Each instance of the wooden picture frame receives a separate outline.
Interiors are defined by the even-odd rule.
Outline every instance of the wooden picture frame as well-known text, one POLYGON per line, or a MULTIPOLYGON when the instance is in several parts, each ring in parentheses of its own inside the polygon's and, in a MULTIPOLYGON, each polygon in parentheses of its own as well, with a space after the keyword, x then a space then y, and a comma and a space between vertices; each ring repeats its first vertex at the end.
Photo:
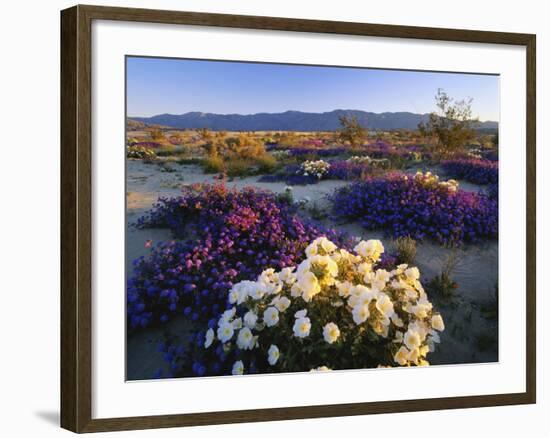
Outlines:
POLYGON ((535 75, 536 35, 526 34, 310 20, 282 18, 87 6, 78 6, 61 11, 61 426, 75 432, 90 432, 281 420, 478 407, 536 403, 536 291, 535 287, 536 253, 535 241, 536 213, 536 161, 535 150, 536 128, 536 79, 535 75), (107 20, 302 32, 497 44, 525 46, 526 50, 526 75, 527 79, 526 102, 527 185, 526 288, 527 294, 526 347, 526 391, 522 393, 344 404, 188 414, 92 419, 92 292, 91 285, 92 211, 92 158, 91 154, 92 114, 91 71, 92 67, 91 28, 93 20, 107 20))

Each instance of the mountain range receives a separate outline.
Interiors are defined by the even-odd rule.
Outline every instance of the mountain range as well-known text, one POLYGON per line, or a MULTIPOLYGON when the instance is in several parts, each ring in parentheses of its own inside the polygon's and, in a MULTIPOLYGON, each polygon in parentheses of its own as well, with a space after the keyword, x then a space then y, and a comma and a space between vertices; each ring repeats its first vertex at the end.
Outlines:
MULTIPOLYGON (((280 113, 261 113, 245 115, 237 114, 222 114, 195 112, 190 112, 178 115, 172 114, 161 114, 149 117, 129 117, 129 122, 136 122, 153 125, 182 129, 190 129, 207 128, 212 130, 241 131, 333 131, 341 127, 339 120, 341 116, 355 116, 361 125, 370 130, 378 130, 417 129, 419 123, 428 119, 429 114, 417 114, 409 112, 392 112, 376 113, 357 110, 334 110, 329 112, 317 113, 294 111, 288 111, 280 113)), ((498 129, 498 122, 491 121, 477 122, 474 128, 482 130, 498 129)))

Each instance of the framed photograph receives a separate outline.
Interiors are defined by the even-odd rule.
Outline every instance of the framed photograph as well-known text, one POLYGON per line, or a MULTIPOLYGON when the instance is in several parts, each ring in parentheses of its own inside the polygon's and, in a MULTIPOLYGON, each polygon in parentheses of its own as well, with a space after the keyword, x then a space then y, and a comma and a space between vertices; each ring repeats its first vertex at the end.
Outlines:
POLYGON ((536 403, 535 295, 535 35, 480 31, 88 6, 76 6, 61 12, 61 259, 61 426, 76 433, 536 403))

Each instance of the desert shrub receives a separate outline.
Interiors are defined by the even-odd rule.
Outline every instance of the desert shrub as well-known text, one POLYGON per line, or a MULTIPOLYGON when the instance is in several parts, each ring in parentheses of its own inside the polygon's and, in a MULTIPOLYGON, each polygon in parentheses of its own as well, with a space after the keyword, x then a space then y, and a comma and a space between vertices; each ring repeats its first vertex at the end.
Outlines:
POLYGON ((266 153, 256 158, 255 163, 258 167, 259 173, 271 173, 277 168, 278 164, 276 158, 269 154, 270 153, 266 153))
POLYGON ((218 156, 209 156, 202 161, 205 174, 206 173, 219 173, 224 172, 225 168, 225 164, 222 158, 218 156))
POLYGON ((161 323, 182 312, 191 319, 206 321, 225 309, 227 302, 227 292, 235 281, 254 279, 267 266, 279 269, 296 263, 308 242, 321 235, 325 235, 342 244, 346 242, 345 236, 304 221, 297 216, 292 206, 278 201, 274 194, 248 188, 241 191, 230 189, 221 184, 187 187, 181 197, 167 199, 162 197, 154 208, 145 216, 139 219, 136 226, 140 228, 149 227, 169 228, 177 239, 188 240, 160 243, 152 249, 149 257, 141 257, 134 262, 134 275, 128 280, 127 294, 129 327, 136 328, 161 323))
POLYGON ((149 136, 155 141, 158 141, 166 139, 165 138, 163 131, 159 128, 158 128, 154 127, 156 128, 152 128, 147 132, 149 132, 149 136))
POLYGON ((337 133, 338 138, 340 142, 351 145, 353 147, 362 144, 366 139, 367 135, 367 131, 358 121, 356 116, 349 117, 345 116, 340 116, 339 120, 342 127, 337 133))
POLYGON ((443 161, 441 164, 446 174, 454 178, 462 179, 477 184, 491 184, 498 183, 498 160, 497 162, 479 159, 459 159, 457 160, 453 160, 443 161))
POLYGON ((265 144, 258 139, 253 134, 245 133, 240 133, 237 138, 228 138, 226 141, 227 150, 224 155, 230 158, 253 159, 266 155, 265 144))
POLYGON ((404 237, 399 237, 395 240, 395 244, 397 251, 397 261, 400 263, 413 264, 415 260, 417 249, 416 241, 409 236, 402 236, 404 237))
POLYGON ((428 290, 445 298, 451 297, 458 286, 458 284, 453 280, 452 275, 456 267, 458 260, 457 253, 453 249, 449 254, 443 263, 441 273, 430 280, 427 286, 428 290))
POLYGON ((127 155, 126 153, 127 158, 137 159, 141 159, 151 161, 156 159, 156 154, 154 150, 146 147, 140 146, 128 146, 127 149, 127 155))
POLYGON ((309 244, 300 264, 281 269, 265 269, 255 280, 235 283, 228 293, 229 308, 211 323, 206 331, 196 335, 187 353, 177 354, 177 343, 170 347, 173 352, 168 358, 176 375, 206 375, 317 371, 381 367, 430 365, 426 358, 440 340, 437 332, 444 330, 443 319, 430 302, 420 282, 420 273, 417 268, 400 265, 390 271, 376 267, 384 250, 380 241, 362 241, 349 253, 322 236, 309 244))
POLYGON ((398 173, 368 179, 337 190, 332 194, 333 210, 336 217, 351 220, 358 220, 365 229, 383 229, 393 238, 409 236, 417 240, 431 238, 442 244, 461 244, 467 242, 476 242, 498 238, 498 201, 482 193, 475 193, 459 190, 455 183, 440 182, 432 175, 423 174, 413 177, 398 173))
POLYGON ((472 99, 468 99, 456 101, 452 98, 442 89, 438 89, 437 94, 435 97, 437 112, 432 112, 429 116, 427 123, 422 122, 419 126, 420 133, 426 137, 434 137, 436 141, 433 147, 433 152, 441 157, 450 157, 457 153, 462 151, 476 136, 473 125, 477 120, 472 117, 472 111, 471 107, 472 99))
POLYGON ((238 158, 226 161, 226 171, 228 176, 233 177, 239 176, 240 177, 248 175, 251 171, 251 167, 253 163, 249 160, 238 158))
POLYGON ((159 148, 155 150, 157 156, 171 156, 175 154, 176 150, 176 146, 175 146, 171 144, 164 144, 159 147, 159 148))

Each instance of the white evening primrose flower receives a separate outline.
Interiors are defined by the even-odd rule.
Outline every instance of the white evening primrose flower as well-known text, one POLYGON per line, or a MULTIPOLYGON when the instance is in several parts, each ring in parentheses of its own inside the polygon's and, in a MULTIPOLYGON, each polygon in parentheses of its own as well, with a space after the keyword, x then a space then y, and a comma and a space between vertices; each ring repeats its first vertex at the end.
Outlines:
POLYGON ((311 369, 310 372, 325 372, 332 371, 332 369, 331 369, 326 366, 319 366, 319 367, 311 369))
POLYGON ((332 242, 324 236, 317 239, 316 240, 323 250, 327 253, 331 253, 337 249, 337 246, 332 242))
POLYGON ((439 331, 443 331, 445 328, 445 326, 442 318, 440 314, 436 314, 432 316, 431 320, 431 324, 433 328, 439 331))
POLYGON ((283 312, 290 306, 291 302, 287 297, 283 296, 281 297, 277 297, 272 300, 271 304, 275 306, 278 310, 279 312, 283 312))
POLYGON ((234 362, 232 369, 232 374, 235 375, 242 375, 244 372, 244 365, 242 361, 241 360, 234 362))
POLYGON ((205 337, 204 348, 209 348, 213 342, 214 338, 214 332, 212 328, 211 328, 207 330, 205 337))
POLYGON ((411 330, 411 328, 409 328, 409 330, 405 333, 404 338, 404 342, 408 349, 412 351, 413 350, 417 349, 421 344, 422 340, 420 335, 417 331, 411 330))
POLYGON ((353 321, 358 325, 366 321, 370 315, 370 313, 367 305, 360 305, 355 307, 354 307, 352 311, 353 321))
POLYGON ((394 356, 394 361, 400 365, 403 366, 407 364, 408 362, 409 355, 409 351, 405 346, 401 346, 394 356))
POLYGON ((328 322, 323 328, 323 336, 325 341, 330 344, 334 343, 339 337, 340 335, 340 331, 338 327, 335 323, 331 322, 328 322))
POLYGON ((223 312, 218 322, 218 326, 220 326, 227 323, 235 316, 236 312, 236 307, 232 307, 232 308, 227 310, 223 312))
POLYGON ((316 241, 314 241, 308 245, 305 250, 305 253, 308 258, 318 254, 318 246, 316 241))
POLYGON ((296 319, 301 318, 305 318, 307 314, 307 309, 303 309, 296 312, 295 312, 294 316, 296 319))
POLYGON ((266 325, 266 326, 271 327, 276 325, 279 321, 279 312, 276 307, 270 306, 264 311, 263 316, 263 320, 266 325))
POLYGON ((319 267, 325 272, 329 274, 330 276, 335 277, 338 275, 338 266, 336 262, 330 257, 325 255, 317 255, 310 257, 310 263, 319 267))
POLYGON ((237 330, 241 328, 242 328, 242 319, 239 317, 232 321, 232 323, 231 323, 234 329, 237 330))
POLYGON ((393 316, 394 312, 394 308, 393 303, 388 295, 384 293, 380 293, 376 298, 376 308, 384 317, 388 319, 393 316))
POLYGON ((296 281, 296 277, 294 273, 293 272, 295 268, 293 267, 287 267, 282 269, 278 275, 279 280, 287 284, 292 284, 296 281))
POLYGON ((248 327, 245 327, 240 330, 238 335, 237 338, 237 346, 242 350, 250 350, 253 348, 254 344, 254 337, 251 331, 248 327))
POLYGON ((291 297, 296 298, 302 295, 303 292, 298 283, 294 283, 291 287, 291 297))
POLYGON ((337 281, 336 282, 335 284, 338 291, 339 296, 346 298, 350 293, 350 288, 351 290, 352 284, 348 281, 341 282, 337 281))
POLYGON ((255 300, 259 300, 263 298, 267 292, 267 290, 266 285, 260 282, 253 282, 253 286, 252 284, 248 289, 248 294, 251 298, 255 300))
POLYGON ((357 267, 357 272, 362 275, 366 277, 363 278, 372 278, 370 274, 372 273, 372 264, 367 262, 362 262, 364 263, 360 263, 357 267))
POLYGON ((221 325, 220 325, 217 331, 217 336, 219 340, 223 343, 227 342, 232 338, 234 333, 234 329, 232 324, 228 322, 225 322, 221 325))
POLYGON ((408 358, 409 361, 415 364, 417 364, 419 359, 420 359, 420 353, 419 348, 413 349, 415 350, 410 351, 408 358))
POLYGON ((244 316, 244 323, 248 328, 253 329, 256 325, 258 318, 258 317, 253 311, 249 310, 244 316))
POLYGON ((390 317, 390 318, 393 323, 395 326, 400 328, 404 326, 404 323, 402 319, 395 313, 390 317))
POLYGON ((359 244, 355 246, 354 251, 358 254, 366 258, 369 258, 374 260, 378 260, 381 254, 384 253, 384 248, 382 242, 379 240, 370 240, 364 241, 359 242, 359 244))
POLYGON ((412 267, 405 270, 404 273, 408 280, 418 280, 420 277, 420 273, 418 268, 416 267, 412 267))
POLYGON ((314 296, 318 294, 321 290, 317 277, 311 272, 309 271, 303 275, 299 278, 298 283, 299 286, 302 291, 302 298, 307 302, 311 301, 314 296))
POLYGON ((293 328, 294 337, 295 336, 299 338, 304 338, 308 336, 310 332, 311 327, 311 323, 309 318, 307 317, 296 318, 293 328))
POLYGON ((278 360, 280 356, 280 352, 277 346, 272 344, 268 350, 268 362, 271 366, 275 365, 278 360))

